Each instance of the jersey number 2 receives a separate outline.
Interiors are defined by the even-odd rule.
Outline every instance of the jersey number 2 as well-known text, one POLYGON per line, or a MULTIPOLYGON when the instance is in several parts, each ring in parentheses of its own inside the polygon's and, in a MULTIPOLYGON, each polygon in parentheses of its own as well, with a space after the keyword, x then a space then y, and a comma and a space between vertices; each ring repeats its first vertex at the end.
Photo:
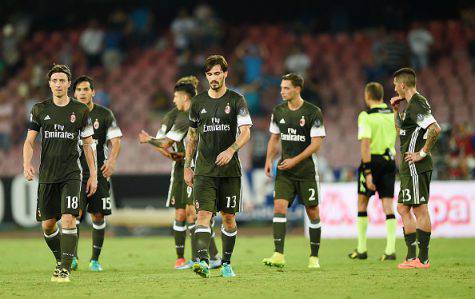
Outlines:
POLYGON ((315 193, 316 193, 314 188, 310 188, 308 189, 311 194, 310 193, 309 201, 313 201, 317 198, 315 198, 315 193))

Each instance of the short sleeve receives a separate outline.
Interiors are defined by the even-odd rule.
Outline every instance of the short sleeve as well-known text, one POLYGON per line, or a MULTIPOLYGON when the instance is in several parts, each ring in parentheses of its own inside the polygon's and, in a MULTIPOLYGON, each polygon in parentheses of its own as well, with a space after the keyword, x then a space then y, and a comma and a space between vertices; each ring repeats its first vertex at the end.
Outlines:
POLYGON ((368 122, 368 114, 364 111, 360 113, 358 119, 358 140, 362 140, 364 138, 369 138, 369 140, 372 136, 371 128, 368 122))
POLYGON ((117 124, 117 122, 112 112, 110 110, 109 119, 109 126, 107 132, 106 139, 109 140, 113 139, 114 138, 122 137, 123 135, 120 128, 117 124))
POLYGON ((41 124, 39 116, 39 109, 38 105, 34 105, 30 113, 30 118, 28 127, 31 131, 32 130, 39 132, 41 127, 41 124))
POLYGON ((85 111, 82 120, 81 127, 80 131, 82 132, 80 134, 81 138, 86 138, 92 136, 93 136, 94 132, 91 120, 89 116, 89 109, 85 109, 85 111))
POLYGON ((271 115, 270 125, 269 128, 269 132, 273 134, 279 134, 281 133, 279 128, 275 119, 275 110, 271 115))
POLYGON ((178 142, 182 141, 185 137, 188 131, 189 125, 189 123, 186 117, 177 117, 175 123, 166 135, 166 137, 176 142, 178 142))
POLYGON ((325 137, 326 135, 326 133, 323 121, 323 116, 320 110, 321 109, 317 109, 315 113, 315 115, 310 132, 310 137, 325 137))
POLYGON ((189 126, 193 128, 198 128, 199 120, 199 114, 197 110, 197 101, 192 101, 192 103, 189 111, 189 126))
POLYGON ((425 99, 417 99, 417 100, 412 107, 411 112, 411 118, 415 120, 418 126, 422 127, 421 128, 425 129, 431 125, 431 124, 436 122, 436 121, 431 112, 431 109, 428 103, 425 99))
POLYGON ((244 98, 245 97, 240 97, 237 102, 237 107, 236 105, 237 111, 237 127, 239 127, 245 125, 251 125, 252 127, 252 122, 247 104, 244 98))
POLYGON ((166 134, 170 129, 172 127, 173 123, 174 120, 172 116, 173 110, 172 110, 168 112, 167 112, 163 118, 159 129, 157 132, 156 137, 158 139, 165 138, 166 134))

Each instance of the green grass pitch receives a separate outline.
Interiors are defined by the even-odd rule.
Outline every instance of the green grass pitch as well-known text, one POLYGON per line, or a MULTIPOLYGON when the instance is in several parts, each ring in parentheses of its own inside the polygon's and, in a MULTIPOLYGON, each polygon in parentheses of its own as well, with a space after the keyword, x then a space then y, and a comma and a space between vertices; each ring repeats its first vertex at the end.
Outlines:
MULTIPOLYGON (((433 239, 431 245, 431 270, 397 270, 396 266, 406 252, 402 239, 397 242, 398 262, 379 262, 378 258, 384 249, 385 240, 381 239, 368 240, 369 259, 365 261, 352 261, 346 255, 355 246, 355 240, 323 240, 320 255, 321 270, 306 269, 309 251, 308 241, 304 237, 288 236, 286 242, 286 267, 282 270, 261 265, 261 259, 272 254, 272 236, 260 237, 238 236, 233 262, 237 277, 230 279, 219 278, 217 270, 212 270, 212 278, 206 279, 199 277, 190 270, 177 271, 173 269, 175 259, 173 239, 169 237, 125 238, 106 238, 101 261, 105 272, 95 274, 87 269, 91 239, 86 237, 80 238, 80 270, 72 273, 72 283, 58 285, 49 281, 54 266, 51 253, 38 232, 38 239, 0 239, 0 298, 28 297, 75 298, 96 296, 100 298, 195 298, 268 298, 463 298, 475 298, 475 239, 433 239)), ((187 239, 187 254, 189 249, 189 243, 187 239)))

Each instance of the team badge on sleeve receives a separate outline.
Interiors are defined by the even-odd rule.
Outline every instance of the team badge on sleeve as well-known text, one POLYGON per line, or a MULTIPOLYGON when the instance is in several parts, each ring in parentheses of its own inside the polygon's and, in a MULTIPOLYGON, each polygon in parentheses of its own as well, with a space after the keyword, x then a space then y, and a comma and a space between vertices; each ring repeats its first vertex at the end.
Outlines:
POLYGON ((226 114, 229 114, 231 110, 231 108, 228 102, 227 104, 224 111, 225 111, 226 114))
POLYGON ((302 128, 305 124, 305 118, 306 117, 302 116, 299 123, 302 128))
POLYGON ((73 112, 70 117, 70 122, 73 123, 75 122, 76 118, 75 114, 73 113, 75 112, 73 112))

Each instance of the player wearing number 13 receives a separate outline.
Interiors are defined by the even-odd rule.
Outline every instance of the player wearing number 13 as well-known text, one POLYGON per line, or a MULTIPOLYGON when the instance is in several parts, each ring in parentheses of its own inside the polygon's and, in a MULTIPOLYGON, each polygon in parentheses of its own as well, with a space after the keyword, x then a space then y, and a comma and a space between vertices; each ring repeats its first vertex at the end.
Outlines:
POLYGON ((285 102, 275 107, 271 117, 270 128, 271 136, 268 144, 265 168, 266 174, 270 177, 273 161, 277 155, 277 151, 279 140, 282 146, 281 160, 279 162, 275 183, 273 230, 275 251, 272 256, 263 260, 264 265, 281 267, 285 265, 284 257, 284 244, 286 229, 286 215, 287 207, 291 205, 297 194, 301 202, 304 206, 310 221, 309 229, 311 253, 308 268, 319 268, 318 252, 320 244, 321 228, 318 205, 321 197, 317 166, 317 153, 326 135, 321 110, 317 107, 302 99, 300 95, 303 88, 304 81, 302 77, 293 73, 282 76, 281 87, 281 95, 285 102))
POLYGON ((41 131, 41 162, 39 170, 38 204, 37 219, 42 221, 42 226, 46 242, 56 258, 57 266, 53 274, 52 281, 61 282, 69 282, 69 273, 77 242, 76 218, 79 214, 79 198, 81 190, 81 175, 79 140, 83 140, 83 146, 90 174, 85 190, 91 195, 97 190, 97 177, 93 154, 91 146, 93 131, 87 106, 75 100, 68 97, 68 89, 71 84, 71 73, 68 67, 63 65, 54 65, 48 74, 49 84, 54 98, 33 105, 28 131, 23 150, 24 174, 27 180, 32 180, 35 173, 34 167, 31 162, 34 149, 35 138, 41 131), (61 218, 62 234, 55 223, 61 218))
POLYGON ((431 224, 428 209, 429 193, 432 168, 432 162, 430 151, 435 143, 441 130, 432 114, 428 101, 416 89, 416 75, 413 69, 404 68, 395 72, 394 79, 395 90, 399 96, 391 98, 391 104, 394 108, 396 128, 400 136, 401 150, 401 156, 400 174, 401 184, 398 202, 398 212, 401 216, 404 228, 404 235, 408 251, 405 261, 398 266, 402 269, 419 268, 429 268, 429 244, 431 232, 431 224), (404 111, 400 108, 401 101, 407 101, 407 105, 404 111), (419 255, 416 259, 416 247, 419 243, 419 255))

